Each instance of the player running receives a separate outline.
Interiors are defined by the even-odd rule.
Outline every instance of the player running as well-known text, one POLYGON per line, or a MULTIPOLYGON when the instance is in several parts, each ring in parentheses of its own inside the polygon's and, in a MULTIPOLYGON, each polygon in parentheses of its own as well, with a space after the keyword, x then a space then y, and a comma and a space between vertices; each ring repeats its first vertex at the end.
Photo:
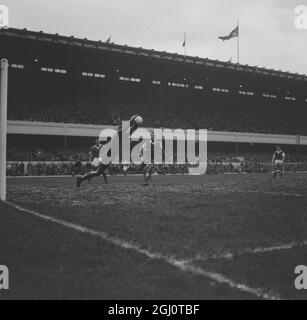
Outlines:
POLYGON ((123 175, 126 177, 128 175, 128 171, 129 167, 128 163, 125 161, 123 164, 122 169, 123 175))
POLYGON ((273 179, 274 177, 275 179, 278 172, 280 173, 280 177, 284 176, 283 175, 284 170, 283 165, 285 158, 285 154, 281 149, 279 145, 278 147, 277 145, 276 150, 273 155, 272 161, 273 165, 273 179))
MULTIPOLYGON (((144 180, 144 186, 148 186, 151 179, 151 176, 154 170, 155 166, 155 164, 150 160, 154 160, 152 159, 145 159, 144 157, 144 153, 146 153, 147 149, 147 145, 144 141, 144 143, 141 150, 141 154, 142 162, 139 170, 142 172, 144 169, 144 176, 143 174, 144 180)), ((156 141, 154 133, 152 133, 151 136, 150 146, 151 150, 151 155, 154 155, 154 150, 157 145, 162 151, 162 158, 164 154, 164 150, 161 142, 156 141)))
POLYGON ((80 177, 77 177, 77 179, 76 183, 78 188, 80 187, 82 182, 86 180, 90 181, 92 177, 103 175, 105 183, 108 183, 106 174, 105 173, 105 168, 102 167, 99 160, 99 154, 101 147, 99 139, 98 138, 95 140, 95 144, 91 147, 89 156, 91 164, 91 166, 93 170, 80 177))
MULTIPOLYGON (((84 175, 80 177, 77 177, 76 184, 77 188, 79 188, 84 181, 89 180, 95 177, 103 176, 105 183, 108 183, 107 176, 105 172, 107 168, 111 165, 111 161, 109 164, 103 164, 100 159, 99 155, 101 146, 99 139, 96 139, 96 144, 91 149, 92 166, 95 168, 91 171, 84 175)), ((122 126, 118 127, 117 132, 119 139, 120 142, 122 138, 122 134, 124 131, 130 133, 130 135, 135 131, 137 130, 142 121, 139 121, 138 122, 139 118, 142 120, 141 116, 135 115, 130 118, 129 123, 129 127, 122 128, 122 126)))

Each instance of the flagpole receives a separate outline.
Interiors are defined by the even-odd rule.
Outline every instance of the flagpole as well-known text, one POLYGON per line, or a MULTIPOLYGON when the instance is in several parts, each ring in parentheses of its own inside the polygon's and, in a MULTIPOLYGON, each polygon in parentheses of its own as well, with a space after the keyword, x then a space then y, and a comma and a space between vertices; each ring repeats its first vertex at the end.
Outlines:
POLYGON ((186 33, 184 33, 184 56, 186 56, 186 33))
POLYGON ((240 34, 239 23, 239 19, 237 19, 238 34, 237 41, 237 62, 239 65, 240 61, 240 34))

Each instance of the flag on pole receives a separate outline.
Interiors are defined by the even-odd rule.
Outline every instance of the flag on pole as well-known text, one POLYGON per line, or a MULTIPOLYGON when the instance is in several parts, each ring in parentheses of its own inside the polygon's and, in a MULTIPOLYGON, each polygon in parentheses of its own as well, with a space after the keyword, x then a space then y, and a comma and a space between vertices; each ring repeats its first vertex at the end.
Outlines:
POLYGON ((111 40, 111 35, 105 42, 109 44, 111 40))
POLYGON ((223 40, 221 41, 229 40, 233 38, 235 38, 239 36, 239 26, 238 26, 233 30, 231 31, 229 35, 225 36, 220 36, 219 39, 223 40))
POLYGON ((182 44, 182 45, 184 49, 184 56, 186 56, 186 33, 184 33, 184 40, 182 44))

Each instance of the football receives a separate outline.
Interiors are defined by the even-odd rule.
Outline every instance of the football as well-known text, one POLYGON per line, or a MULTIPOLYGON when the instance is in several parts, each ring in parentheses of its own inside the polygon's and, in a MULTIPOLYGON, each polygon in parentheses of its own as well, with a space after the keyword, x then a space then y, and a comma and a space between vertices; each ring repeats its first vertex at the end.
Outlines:
POLYGON ((138 115, 139 116, 135 117, 134 122, 135 120, 135 123, 139 126, 143 124, 143 118, 142 117, 138 115))

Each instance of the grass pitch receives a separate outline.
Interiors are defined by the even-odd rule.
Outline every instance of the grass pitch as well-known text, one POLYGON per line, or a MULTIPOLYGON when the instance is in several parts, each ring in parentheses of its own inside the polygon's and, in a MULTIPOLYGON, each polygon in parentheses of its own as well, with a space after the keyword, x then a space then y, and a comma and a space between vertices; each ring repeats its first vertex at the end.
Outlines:
POLYGON ((0 264, 8 265, 10 272, 10 291, 0 291, 0 299, 22 298, 31 299, 238 299, 307 299, 307 293, 295 289, 294 284, 295 277, 294 270, 297 265, 307 264, 307 174, 288 174, 282 178, 272 179, 270 174, 252 174, 248 175, 209 175, 197 177, 183 176, 154 176, 149 187, 142 186, 142 177, 110 177, 110 184, 105 185, 102 179, 93 180, 91 184, 84 183, 80 190, 76 190, 74 178, 8 178, 8 201, 30 211, 23 211, 9 204, 0 203, 0 264))

